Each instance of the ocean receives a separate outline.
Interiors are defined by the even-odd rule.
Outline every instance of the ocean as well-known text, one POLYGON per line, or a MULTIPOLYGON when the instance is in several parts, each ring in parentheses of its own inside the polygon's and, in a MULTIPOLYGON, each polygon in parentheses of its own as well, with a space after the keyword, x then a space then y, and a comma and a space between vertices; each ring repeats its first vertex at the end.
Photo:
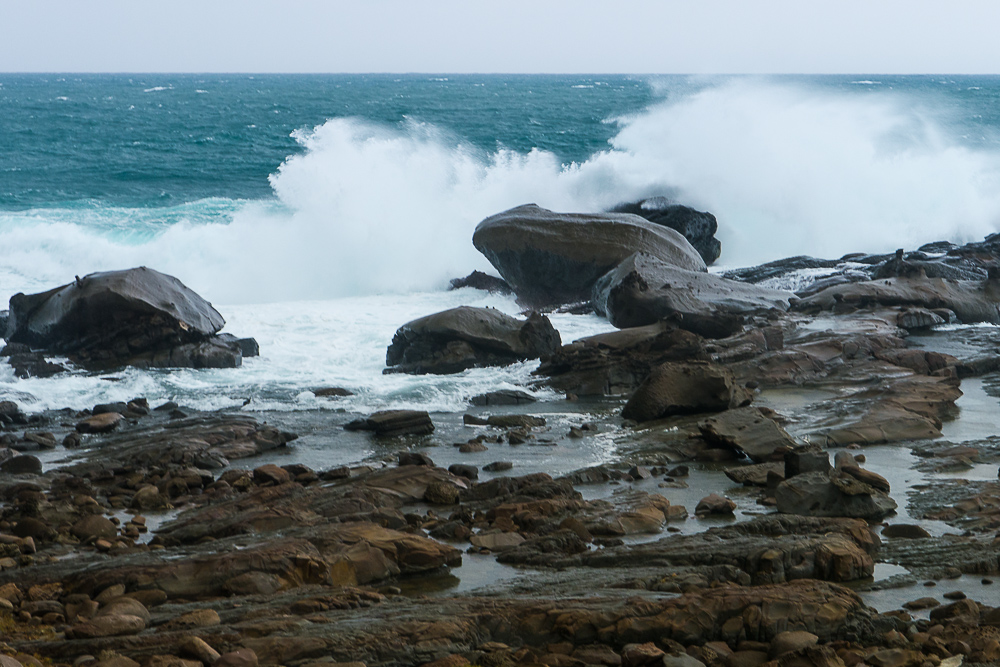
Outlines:
MULTIPOLYGON (((467 289, 447 291, 448 279, 492 268, 470 243, 473 229, 483 217, 529 201, 559 211, 599 211, 621 202, 662 194, 719 217, 722 267, 743 266, 797 254, 836 257, 853 251, 884 252, 937 240, 972 241, 1000 229, 1000 78, 980 76, 805 76, 751 77, 491 75, 72 75, 0 74, 0 305, 17 292, 39 292, 95 271, 145 265, 175 276, 216 305, 232 334, 257 337, 262 355, 233 370, 127 370, 102 375, 76 371, 47 379, 16 380, 9 366, 0 363, 0 399, 15 399, 29 412, 145 397, 153 404, 170 399, 198 409, 234 408, 265 413, 331 411, 353 414, 397 406, 458 414, 474 394, 498 388, 528 386, 536 362, 440 377, 381 375, 386 348, 399 324, 456 305, 494 306, 515 315, 520 309, 513 300, 467 289), (345 386, 357 395, 333 401, 314 397, 312 388, 345 386)), ((612 329, 597 316, 553 315, 564 341, 612 329)), ((560 397, 545 389, 532 389, 542 400, 560 397)))

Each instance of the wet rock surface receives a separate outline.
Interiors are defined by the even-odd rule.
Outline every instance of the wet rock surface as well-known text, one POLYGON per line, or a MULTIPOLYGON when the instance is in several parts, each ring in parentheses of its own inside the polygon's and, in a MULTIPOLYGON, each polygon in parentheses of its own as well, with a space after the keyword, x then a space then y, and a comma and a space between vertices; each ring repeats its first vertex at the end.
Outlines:
POLYGON ((667 227, 652 223, 640 216, 624 213, 586 214, 553 212, 529 203, 484 219, 476 228, 473 243, 487 258, 524 303, 531 306, 544 306, 589 300, 592 287, 599 278, 635 252, 643 252, 682 268, 693 271, 706 271, 705 262, 683 235, 667 227))
POLYGON ((250 339, 238 340, 234 337, 216 335, 225 323, 221 315, 206 301, 175 278, 145 267, 90 274, 71 283, 35 295, 16 294, 11 299, 5 337, 9 343, 29 346, 10 353, 10 362, 20 377, 45 377, 60 372, 60 367, 38 356, 41 351, 69 356, 74 362, 91 369, 105 369, 126 366, 143 368, 166 367, 228 368, 241 366, 244 348, 252 353, 250 339))
POLYGON ((102 665, 549 665, 923 665, 990 664, 1000 660, 1000 613, 992 586, 999 575, 1000 445, 993 431, 1000 338, 985 327, 971 331, 937 324, 983 311, 992 298, 988 278, 921 277, 932 263, 973 272, 994 241, 981 246, 856 262, 924 300, 893 301, 880 284, 861 287, 845 303, 818 289, 811 304, 743 313, 735 320, 674 318, 551 347, 527 392, 502 386, 476 396, 457 414, 388 409, 368 415, 328 410, 309 414, 199 413, 174 404, 155 411, 142 399, 43 414, 7 399, 0 406, 0 654, 21 664, 102 665))
POLYGON ((386 354, 387 372, 450 374, 476 367, 508 365, 520 361, 548 356, 560 348, 561 338, 546 316, 533 313, 526 320, 521 321, 493 309, 466 307, 459 307, 409 322, 398 329, 386 354))

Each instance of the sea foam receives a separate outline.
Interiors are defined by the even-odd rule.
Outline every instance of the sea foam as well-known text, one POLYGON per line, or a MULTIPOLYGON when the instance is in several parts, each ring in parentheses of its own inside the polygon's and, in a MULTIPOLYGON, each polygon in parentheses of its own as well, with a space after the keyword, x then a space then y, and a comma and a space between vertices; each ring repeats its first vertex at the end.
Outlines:
POLYGON ((490 214, 527 202, 563 211, 596 211, 626 200, 666 193, 719 217, 723 265, 739 266, 801 253, 834 258, 851 251, 888 251, 936 240, 970 241, 997 230, 1000 214, 1000 153, 966 145, 941 99, 867 88, 843 91, 800 84, 737 77, 660 101, 637 115, 613 120, 620 128, 608 147, 581 163, 565 165, 550 152, 481 151, 441 128, 410 120, 389 127, 354 118, 339 118, 294 134, 303 151, 288 158, 271 177, 275 201, 241 202, 209 200, 166 209, 0 212, 0 228, 6 251, 0 255, 0 300, 19 290, 41 290, 91 271, 147 265, 176 276, 214 302, 262 303, 444 288, 447 279, 490 266, 470 243, 475 224, 490 214), (134 220, 161 215, 144 226, 134 220))

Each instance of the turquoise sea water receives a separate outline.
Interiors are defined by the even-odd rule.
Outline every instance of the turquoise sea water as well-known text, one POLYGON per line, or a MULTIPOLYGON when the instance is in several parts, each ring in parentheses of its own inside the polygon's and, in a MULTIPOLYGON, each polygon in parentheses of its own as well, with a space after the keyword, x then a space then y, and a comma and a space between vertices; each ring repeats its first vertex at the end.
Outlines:
MULTIPOLYGON (((518 311, 512 300, 443 292, 449 278, 491 268, 470 242, 475 225, 485 216, 528 202, 563 211, 599 211, 623 201, 664 194, 718 216, 723 266, 745 265, 797 254, 836 257, 852 251, 889 251, 937 240, 973 241, 1000 229, 1000 77, 863 75, 758 77, 445 75, 0 75, 0 305, 17 291, 41 291, 94 271, 146 265, 175 276, 219 306, 235 334, 260 336, 265 356, 234 372, 127 373, 112 383, 80 374, 47 381, 15 382, 0 365, 0 394, 18 396, 39 409, 137 396, 183 397, 207 408, 243 404, 279 409, 313 406, 302 394, 312 385, 339 384, 360 390, 352 410, 405 405, 458 410, 473 391, 527 381, 530 367, 436 379, 382 378, 379 373, 392 331, 410 318, 464 302, 518 311)), ((566 317, 564 338, 604 330, 607 322, 566 317)))

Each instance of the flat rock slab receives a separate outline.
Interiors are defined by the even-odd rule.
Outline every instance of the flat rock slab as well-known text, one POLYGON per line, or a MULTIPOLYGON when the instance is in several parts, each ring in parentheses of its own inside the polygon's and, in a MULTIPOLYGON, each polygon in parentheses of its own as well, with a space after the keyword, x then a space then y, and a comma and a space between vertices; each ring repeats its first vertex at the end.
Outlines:
POLYGON ((728 478, 737 483, 747 486, 752 486, 767 487, 769 476, 777 475, 780 479, 784 480, 785 468, 785 463, 775 461, 729 468, 724 471, 728 478))
POLYGON ((343 427, 347 430, 356 431, 370 431, 379 436, 412 435, 428 435, 434 431, 434 426, 429 415, 426 411, 405 410, 389 410, 374 413, 368 417, 350 422, 343 427))
POLYGON ((113 412, 109 412, 92 416, 82 420, 75 425, 77 432, 86 434, 93 433, 106 433, 118 428, 123 419, 121 414, 113 412))
POLYGON ((723 412, 702 422, 698 426, 703 436, 709 443, 734 449, 745 454, 758 463, 783 459, 784 452, 796 447, 797 443, 781 426, 754 407, 745 407, 723 412))

